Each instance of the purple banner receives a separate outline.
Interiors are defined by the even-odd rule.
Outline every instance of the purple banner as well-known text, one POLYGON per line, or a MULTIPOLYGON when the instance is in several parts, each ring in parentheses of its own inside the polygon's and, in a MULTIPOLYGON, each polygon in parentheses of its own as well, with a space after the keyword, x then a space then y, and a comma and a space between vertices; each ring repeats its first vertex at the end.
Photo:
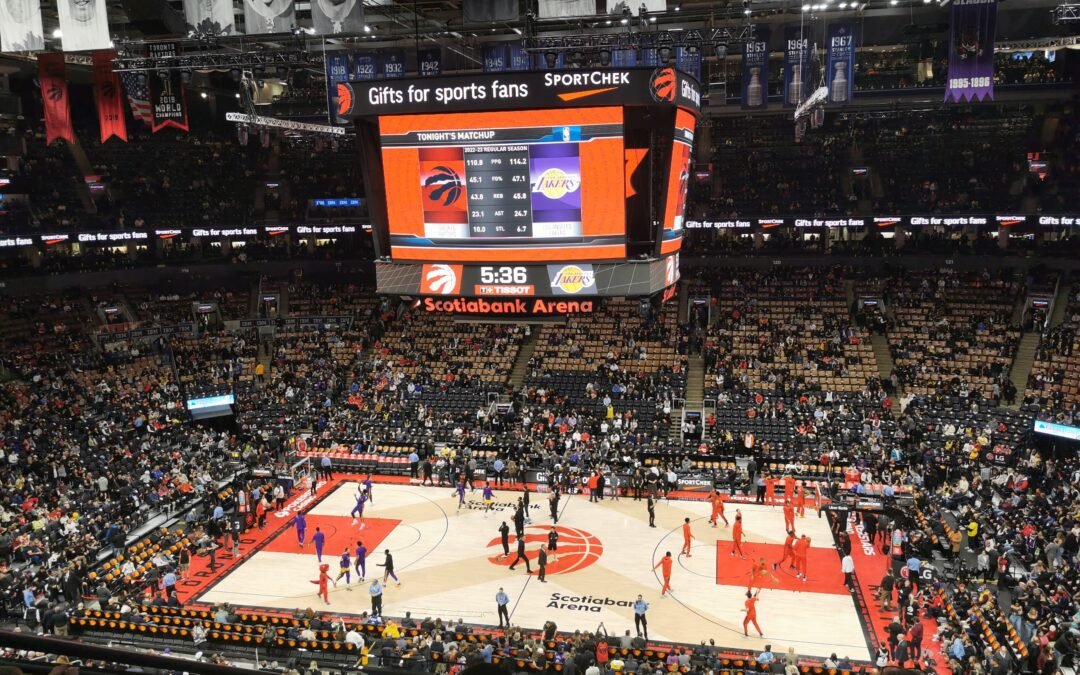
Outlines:
POLYGON ((997 0, 954 0, 951 9, 951 29, 947 86, 945 96, 945 102, 956 102, 993 100, 994 51, 996 22, 997 0))

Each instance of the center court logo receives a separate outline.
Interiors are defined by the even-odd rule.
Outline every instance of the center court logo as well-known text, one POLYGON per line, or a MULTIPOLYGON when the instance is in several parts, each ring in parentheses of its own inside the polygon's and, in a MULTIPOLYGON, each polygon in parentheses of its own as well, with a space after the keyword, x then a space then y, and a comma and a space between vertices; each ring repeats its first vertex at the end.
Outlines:
POLYGON ((569 193, 576 191, 580 185, 580 180, 578 176, 570 174, 558 168, 548 168, 539 177, 533 187, 533 192, 539 192, 549 199, 560 199, 569 193))
MULTIPOLYGON (((554 526, 559 535, 556 561, 550 552, 545 574, 566 574, 587 568, 600 559, 603 553, 603 545, 595 536, 581 529, 561 526, 554 526)), ((550 528, 539 526, 527 526, 525 534, 526 556, 535 568, 538 550, 542 544, 546 549, 550 528)), ((508 567, 516 557, 516 540, 512 539, 510 544, 511 556, 499 559, 498 555, 487 558, 492 564, 508 567)), ((501 556, 501 538, 494 538, 487 545, 489 549, 497 550, 501 556)))

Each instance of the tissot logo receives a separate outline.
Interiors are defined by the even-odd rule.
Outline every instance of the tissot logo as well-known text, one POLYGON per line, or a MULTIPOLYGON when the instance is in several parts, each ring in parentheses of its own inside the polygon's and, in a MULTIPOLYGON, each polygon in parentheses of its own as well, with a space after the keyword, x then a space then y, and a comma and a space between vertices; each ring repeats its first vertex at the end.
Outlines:
POLYGON ((676 85, 677 81, 675 71, 671 68, 663 68, 655 71, 652 76, 650 83, 650 93, 655 101, 670 102, 674 101, 677 89, 676 85))

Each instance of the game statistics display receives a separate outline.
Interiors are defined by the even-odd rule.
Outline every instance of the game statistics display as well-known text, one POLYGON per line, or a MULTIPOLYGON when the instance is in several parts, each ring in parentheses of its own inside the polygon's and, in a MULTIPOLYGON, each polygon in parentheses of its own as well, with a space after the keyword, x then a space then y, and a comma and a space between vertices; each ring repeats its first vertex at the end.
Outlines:
POLYGON ((380 140, 388 193, 391 254, 396 259, 421 260, 576 260, 625 258, 624 185, 622 170, 623 142, 622 112, 618 107, 535 112, 397 116, 380 118, 380 140))

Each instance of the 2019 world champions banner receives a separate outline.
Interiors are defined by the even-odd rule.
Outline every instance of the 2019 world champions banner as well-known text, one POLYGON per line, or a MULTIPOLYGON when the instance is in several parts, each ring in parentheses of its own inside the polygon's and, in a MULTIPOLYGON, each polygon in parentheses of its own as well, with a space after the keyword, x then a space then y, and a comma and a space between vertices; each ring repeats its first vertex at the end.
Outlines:
POLYGON ((997 0, 954 0, 951 7, 948 76, 945 98, 945 102, 957 102, 993 100, 994 51, 996 24, 997 0))

